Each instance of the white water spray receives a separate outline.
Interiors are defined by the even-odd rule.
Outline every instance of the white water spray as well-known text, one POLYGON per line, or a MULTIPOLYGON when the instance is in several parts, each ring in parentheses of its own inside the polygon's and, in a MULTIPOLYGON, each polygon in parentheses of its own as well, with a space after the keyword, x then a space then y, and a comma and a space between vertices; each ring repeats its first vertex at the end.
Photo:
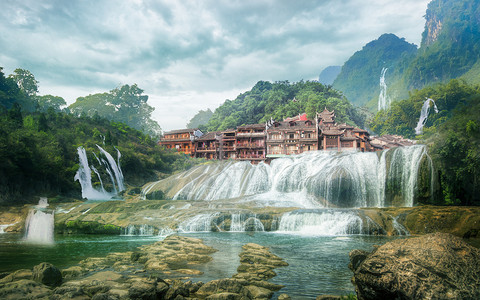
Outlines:
POLYGON ((422 107, 420 116, 419 120, 415 129, 415 133, 418 135, 423 133, 423 128, 426 123, 427 122, 430 108, 430 103, 433 103, 433 105, 435 113, 439 112, 434 100, 429 98, 427 98, 424 103, 422 107))
POLYGON ((25 238, 26 241, 31 243, 46 244, 54 244, 54 211, 47 209, 48 205, 47 198, 40 198, 38 205, 33 208, 29 213, 26 220, 25 227, 26 231, 25 238))
POLYGON ((387 86, 385 80, 385 75, 388 68, 382 68, 380 79, 380 93, 378 101, 378 111, 383 110, 387 110, 390 106, 390 100, 387 95, 387 86))

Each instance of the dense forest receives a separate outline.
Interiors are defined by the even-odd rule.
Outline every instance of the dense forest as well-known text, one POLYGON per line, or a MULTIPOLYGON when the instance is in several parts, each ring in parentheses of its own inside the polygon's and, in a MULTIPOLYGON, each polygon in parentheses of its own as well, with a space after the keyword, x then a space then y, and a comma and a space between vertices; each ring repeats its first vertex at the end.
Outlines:
POLYGON ((316 81, 302 81, 294 83, 290 83, 286 81, 271 83, 267 81, 259 81, 251 90, 241 94, 234 100, 227 100, 219 107, 215 111, 206 126, 208 131, 222 130, 246 124, 264 123, 271 119, 278 120, 282 120, 287 117, 292 117, 306 112, 309 117, 313 119, 314 113, 323 111, 325 107, 330 110, 335 110, 337 117, 337 122, 341 123, 345 122, 352 125, 363 127, 367 116, 365 110, 354 107, 341 93, 330 86, 326 86, 316 81))
POLYGON ((54 199, 65 197, 80 197, 80 184, 73 179, 78 167, 77 147, 82 146, 88 151, 90 163, 95 161, 94 153, 100 153, 96 145, 99 145, 115 156, 116 148, 121 152, 121 164, 126 183, 132 186, 142 185, 149 180, 155 180, 159 172, 168 173, 176 169, 182 169, 192 162, 184 155, 162 149, 151 136, 132 128, 125 124, 105 119, 96 114, 91 117, 85 114, 78 117, 61 110, 61 106, 66 104, 60 97, 48 96, 36 96, 37 86, 33 75, 27 71, 18 69, 14 75, 6 77, 0 67, 0 204, 9 204, 36 201, 32 196, 44 195, 54 199), (25 75, 20 83, 17 73, 25 75))
POLYGON ((442 193, 434 204, 480 205, 480 86, 472 86, 463 81, 452 80, 445 84, 438 84, 413 92, 408 99, 394 102, 388 111, 381 110, 370 122, 370 128, 378 134, 396 134, 411 138, 416 138, 424 141, 429 147, 429 151, 437 171, 442 193), (431 109, 422 135, 416 136, 414 129, 417 125, 422 107, 427 98, 433 99, 438 109, 438 113, 431 109))

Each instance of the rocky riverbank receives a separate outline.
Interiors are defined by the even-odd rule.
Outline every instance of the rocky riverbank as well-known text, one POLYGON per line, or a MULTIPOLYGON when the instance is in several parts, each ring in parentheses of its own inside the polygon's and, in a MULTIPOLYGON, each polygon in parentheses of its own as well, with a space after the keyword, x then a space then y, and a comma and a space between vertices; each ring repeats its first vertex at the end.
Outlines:
POLYGON ((436 233, 414 238, 396 240, 378 247, 371 252, 360 250, 354 250, 350 252, 350 267, 354 274, 352 281, 355 285, 358 299, 480 299, 480 250, 467 244, 461 239, 450 234, 442 233, 436 233))
MULTIPOLYGON (((0 298, 7 299, 155 299, 270 299, 276 291, 280 290, 283 286, 267 281, 276 275, 274 268, 289 265, 279 257, 270 252, 268 248, 255 244, 247 244, 242 247, 237 273, 230 278, 217 279, 206 283, 192 281, 188 278, 202 273, 195 267, 212 260, 211 254, 217 251, 206 245, 199 239, 176 236, 170 236, 160 242, 140 247, 135 251, 109 254, 105 257, 87 258, 76 265, 60 271, 49 263, 42 263, 31 270, 25 269, 10 273, 0 274, 0 298)), ((289 298, 284 294, 283 299, 289 298)))

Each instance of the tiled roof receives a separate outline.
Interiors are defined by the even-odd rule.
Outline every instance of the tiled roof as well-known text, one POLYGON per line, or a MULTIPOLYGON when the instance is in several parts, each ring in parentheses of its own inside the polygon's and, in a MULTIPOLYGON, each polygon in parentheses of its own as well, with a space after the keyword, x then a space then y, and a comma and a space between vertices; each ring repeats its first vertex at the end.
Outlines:
POLYGON ((187 133, 193 134, 194 131, 198 130, 198 128, 194 128, 196 129, 181 129, 169 131, 164 133, 165 135, 170 134, 187 133))

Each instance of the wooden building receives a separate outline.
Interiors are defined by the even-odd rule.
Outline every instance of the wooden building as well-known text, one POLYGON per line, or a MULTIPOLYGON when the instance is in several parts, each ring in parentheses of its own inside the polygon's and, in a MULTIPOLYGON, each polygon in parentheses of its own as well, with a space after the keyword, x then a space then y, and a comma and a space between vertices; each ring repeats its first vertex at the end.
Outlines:
POLYGON ((232 159, 236 159, 236 130, 234 129, 227 129, 229 130, 222 131, 220 136, 219 157, 220 160, 232 159))
POLYGON ((267 157, 272 158, 295 154, 299 154, 308 151, 318 150, 318 134, 317 127, 314 121, 307 119, 305 114, 295 118, 289 118, 282 122, 272 122, 267 130, 267 136, 266 140, 267 148, 267 157))
POLYGON ((164 137, 160 140, 159 144, 163 146, 168 149, 175 149, 180 152, 182 152, 193 157, 195 156, 195 148, 196 146, 195 141, 204 134, 198 129, 181 129, 179 130, 175 130, 164 133, 164 137))
POLYGON ((238 126, 236 133, 236 156, 237 160, 248 160, 253 162, 265 160, 266 156, 266 144, 265 140, 266 136, 265 129, 265 124, 251 124, 253 125, 238 126))
POLYGON ((219 159, 220 143, 221 132, 209 132, 196 139, 195 146, 195 157, 200 158, 204 158, 210 160, 215 159, 219 159))

